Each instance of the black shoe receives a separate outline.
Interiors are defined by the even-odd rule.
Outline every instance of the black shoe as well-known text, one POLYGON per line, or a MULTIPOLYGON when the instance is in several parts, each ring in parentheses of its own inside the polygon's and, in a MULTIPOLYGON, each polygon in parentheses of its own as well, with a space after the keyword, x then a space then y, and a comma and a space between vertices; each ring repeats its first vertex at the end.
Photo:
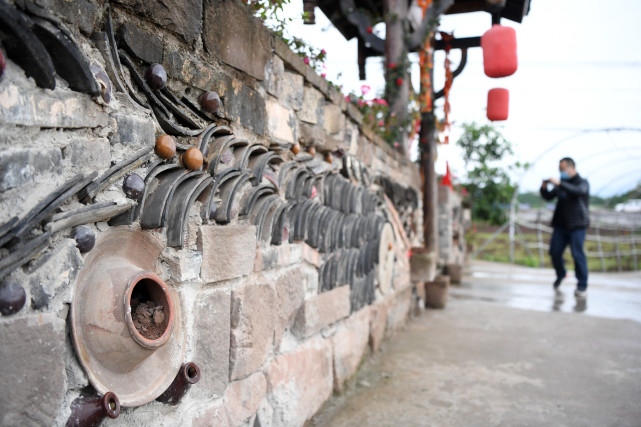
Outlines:
POLYGON ((578 298, 586 298, 587 296, 587 290, 583 290, 576 289, 574 293, 575 297, 578 298))
POLYGON ((554 290, 558 290, 563 279, 564 278, 557 278, 554 282, 553 284, 554 290))

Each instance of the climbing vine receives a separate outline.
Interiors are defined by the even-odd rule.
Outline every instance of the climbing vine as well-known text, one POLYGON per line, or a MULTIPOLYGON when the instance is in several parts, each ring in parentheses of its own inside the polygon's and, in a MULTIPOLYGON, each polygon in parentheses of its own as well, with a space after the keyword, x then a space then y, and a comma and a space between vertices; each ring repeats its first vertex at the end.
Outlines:
MULTIPOLYGON (((290 49, 298 55, 320 75, 326 78, 325 63, 327 53, 325 49, 310 46, 301 39, 290 35, 287 29, 287 25, 293 21, 293 18, 283 16, 284 12, 284 7, 292 1, 290 0, 247 0, 247 4, 254 15, 260 18, 268 28, 284 42, 287 44, 290 49)), ((305 18, 305 12, 301 18, 305 18)))
POLYGON ((388 102, 382 97, 377 97, 369 98, 368 95, 371 89, 368 85, 362 85, 360 94, 351 93, 345 97, 345 100, 355 105, 363 116, 363 123, 368 126, 378 135, 391 146, 397 147, 401 140, 404 134, 409 134, 410 141, 418 131, 418 127, 420 123, 420 115, 417 98, 414 91, 410 90, 410 97, 408 105, 408 117, 404 120, 400 120, 390 109, 388 102))

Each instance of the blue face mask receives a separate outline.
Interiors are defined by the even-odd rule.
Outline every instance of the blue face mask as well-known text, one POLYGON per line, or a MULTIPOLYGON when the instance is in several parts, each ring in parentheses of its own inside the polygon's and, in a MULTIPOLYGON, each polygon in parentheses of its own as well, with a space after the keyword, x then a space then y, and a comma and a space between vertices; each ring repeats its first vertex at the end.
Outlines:
POLYGON ((562 181, 563 180, 569 180, 570 178, 569 174, 565 171, 561 171, 560 176, 562 181))

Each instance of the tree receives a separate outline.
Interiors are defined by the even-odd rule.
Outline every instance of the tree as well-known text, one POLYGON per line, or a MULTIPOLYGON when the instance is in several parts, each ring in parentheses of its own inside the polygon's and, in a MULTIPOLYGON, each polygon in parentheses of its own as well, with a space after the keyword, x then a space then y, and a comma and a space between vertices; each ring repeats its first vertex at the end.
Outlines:
POLYGON ((507 213, 515 187, 508 173, 509 169, 515 168, 528 167, 519 163, 506 168, 497 164, 505 157, 513 154, 511 143, 505 139, 499 131, 490 125, 480 125, 476 123, 463 123, 464 133, 456 143, 464 150, 463 158, 466 166, 467 174, 466 182, 462 183, 468 192, 467 200, 472 206, 472 219, 488 222, 498 226, 507 220, 507 213))

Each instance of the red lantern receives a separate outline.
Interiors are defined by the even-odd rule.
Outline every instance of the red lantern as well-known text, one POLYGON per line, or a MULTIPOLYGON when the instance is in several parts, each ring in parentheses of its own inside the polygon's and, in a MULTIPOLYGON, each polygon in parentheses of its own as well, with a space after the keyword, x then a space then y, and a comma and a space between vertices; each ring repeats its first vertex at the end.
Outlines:
POLYGON ((499 25, 494 25, 481 37, 481 45, 483 50, 484 70, 486 75, 493 78, 506 77, 512 75, 517 69, 517 54, 516 33, 513 28, 499 25))
POLYGON ((496 121, 507 120, 509 108, 509 90, 502 88, 494 88, 488 91, 487 106, 487 118, 491 121, 496 121))

